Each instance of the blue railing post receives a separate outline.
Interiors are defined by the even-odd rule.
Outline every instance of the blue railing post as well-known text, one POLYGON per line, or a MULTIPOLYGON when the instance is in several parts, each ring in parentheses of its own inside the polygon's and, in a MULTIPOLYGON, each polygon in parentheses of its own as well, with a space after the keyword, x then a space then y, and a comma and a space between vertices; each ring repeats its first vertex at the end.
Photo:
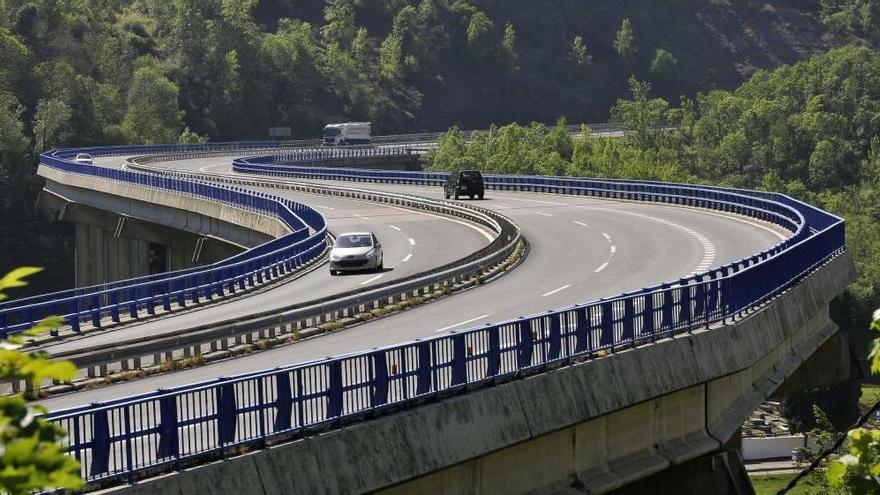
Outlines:
POLYGON ((555 360, 560 357, 561 345, 561 313, 556 312, 556 313, 551 312, 548 316, 550 323, 549 341, 548 360, 555 360))
POLYGON ((454 334, 451 338, 453 346, 452 371, 452 385, 459 385, 467 383, 466 362, 466 354, 467 352, 465 338, 465 334, 454 334))
POLYGON ((669 284, 662 284, 662 290, 663 304, 661 313, 662 317, 660 328, 664 331, 671 331, 673 327, 673 311, 674 299, 669 284))
POLYGON ((613 326, 613 310, 611 302, 605 302, 601 304, 600 333, 600 348, 608 348, 613 347, 614 343, 613 326))
POLYGON ((330 419, 338 417, 342 414, 343 408, 343 389, 342 364, 340 360, 332 360, 327 363, 328 377, 329 386, 328 387, 327 408, 326 419, 330 419))
POLYGON ((385 351, 377 351, 372 354, 373 368, 373 387, 371 399, 371 406, 375 407, 383 405, 387 403, 389 383, 388 369, 385 351))
POLYGON ((486 329, 488 336, 487 363, 486 377, 493 377, 498 375, 500 370, 500 328, 497 326, 492 326, 486 329))
POLYGON ((629 296, 623 300, 624 307, 622 339, 621 337, 622 342, 631 342, 633 346, 635 346, 634 325, 634 321, 635 313, 633 297, 629 296))
POLYGON ((531 366, 533 353, 533 337, 530 320, 525 319, 521 319, 519 323, 519 346, 517 360, 519 369, 524 369, 531 366))
POLYGON ((177 401, 176 396, 166 396, 159 399, 160 413, 159 436, 159 442, 157 456, 161 459, 172 457, 179 458, 178 416, 177 413, 177 401))
POLYGON ((91 448, 92 452, 91 463, 89 473, 91 477, 109 473, 109 461, 111 444, 109 426, 108 413, 106 409, 101 409, 92 413, 92 437, 91 448))
POLYGON ((216 390, 216 405, 218 413, 217 421, 218 431, 218 439, 221 446, 233 443, 235 439, 237 426, 237 411, 235 390, 233 384, 230 383, 219 386, 216 390))
POLYGON ((432 354, 431 349, 432 345, 432 341, 420 341, 418 344, 418 357, 417 380, 417 394, 421 395, 429 393, 432 388, 432 354))
POLYGON ((276 401, 275 402, 276 415, 273 432, 280 432, 291 428, 292 402, 289 374, 287 371, 282 371, 275 374, 276 401))
POLYGON ((577 308, 574 310, 575 314, 575 324, 576 346, 575 352, 579 354, 585 353, 589 351, 591 347, 590 342, 590 337, 588 317, 588 308, 577 308))

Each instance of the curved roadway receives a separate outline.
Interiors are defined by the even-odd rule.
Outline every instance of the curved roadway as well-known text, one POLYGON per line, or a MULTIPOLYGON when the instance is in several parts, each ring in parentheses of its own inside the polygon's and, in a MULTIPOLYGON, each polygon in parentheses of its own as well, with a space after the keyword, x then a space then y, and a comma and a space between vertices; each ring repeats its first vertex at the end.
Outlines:
MULTIPOLYGON (((780 228, 750 219, 699 209, 561 195, 487 191, 486 200, 477 203, 506 215, 520 226, 531 245, 531 253, 521 266, 493 282, 387 318, 369 321, 348 329, 261 352, 200 367, 46 399, 43 403, 52 410, 183 384, 398 343, 580 303, 663 282, 737 260, 776 244, 785 234, 780 228)), ((435 219, 417 218, 417 214, 372 204, 330 204, 330 198, 299 195, 298 199, 316 207, 331 207, 324 212, 336 232, 339 226, 376 231, 386 244, 386 257, 397 272, 409 242, 393 248, 389 240, 402 233, 392 229, 392 225, 420 236, 413 249, 424 249, 424 261, 438 264, 444 253, 455 259, 487 242, 478 232, 458 224, 435 219)), ((349 277, 331 278, 324 268, 315 273, 285 285, 295 292, 299 289, 338 291, 337 283, 349 283, 349 277)), ((342 185, 440 198, 441 188, 344 182, 335 182, 342 185)), ((229 173, 230 158, 220 157, 175 162, 175 168, 217 173, 229 173)), ((248 296, 219 305, 228 309, 253 308, 257 296, 248 296)), ((179 324, 187 314, 145 324, 179 324)), ((369 278, 351 276, 350 283, 358 284, 369 278)), ((202 310, 191 313, 208 315, 214 311, 202 310)))

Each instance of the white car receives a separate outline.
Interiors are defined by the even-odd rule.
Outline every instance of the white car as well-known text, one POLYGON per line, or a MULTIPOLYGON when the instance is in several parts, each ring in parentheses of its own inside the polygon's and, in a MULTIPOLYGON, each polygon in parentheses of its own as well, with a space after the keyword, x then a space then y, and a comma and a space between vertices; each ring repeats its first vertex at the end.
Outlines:
POLYGON ((78 153, 75 157, 74 161, 75 163, 91 165, 93 164, 93 160, 91 155, 86 153, 78 153))
POLYGON ((379 271, 383 270, 383 253, 381 244, 375 234, 368 232, 341 233, 337 238, 330 254, 330 272, 332 276, 344 271, 365 270, 372 270, 379 271))

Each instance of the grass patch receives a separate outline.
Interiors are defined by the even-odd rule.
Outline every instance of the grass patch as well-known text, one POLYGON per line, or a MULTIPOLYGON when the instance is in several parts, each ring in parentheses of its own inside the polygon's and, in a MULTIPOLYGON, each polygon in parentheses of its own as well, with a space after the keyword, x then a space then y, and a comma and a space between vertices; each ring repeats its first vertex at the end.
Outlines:
POLYGON ((880 385, 876 384, 863 384, 862 386, 860 400, 859 398, 859 403, 869 407, 876 403, 880 400, 880 385))
MULTIPOLYGON (((795 477, 796 473, 772 475, 761 475, 751 476, 750 479, 756 495, 774 495, 781 489, 787 485, 791 479, 795 477)), ((816 495, 829 493, 827 487, 817 485, 809 475, 807 477, 799 481, 797 485, 786 493, 789 495, 816 495)))

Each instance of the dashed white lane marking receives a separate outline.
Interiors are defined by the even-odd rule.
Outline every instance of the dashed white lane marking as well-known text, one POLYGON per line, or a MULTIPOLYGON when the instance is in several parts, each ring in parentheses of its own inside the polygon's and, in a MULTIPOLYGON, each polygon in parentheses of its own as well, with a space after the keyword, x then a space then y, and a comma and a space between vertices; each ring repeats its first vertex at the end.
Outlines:
POLYGON ((489 317, 494 313, 488 313, 468 320, 444 327, 433 332, 437 333, 442 332, 447 330, 480 320, 489 317))
POLYGON ((408 262, 412 257, 413 256, 411 252, 410 254, 407 254, 402 260, 402 262, 408 262))
POLYGON ((716 253, 716 249, 712 242, 702 234, 690 228, 664 219, 629 211, 616 210, 625 214, 642 218, 660 223, 683 231, 697 241, 703 249, 703 257, 697 266, 689 273, 684 278, 706 271, 712 267, 715 261, 716 253))
POLYGON ((609 244, 611 244, 609 250, 609 254, 607 258, 604 263, 594 270, 594 273, 598 273, 605 269, 609 265, 613 258, 616 252, 616 245, 614 245, 612 237, 608 234, 603 232, 602 234, 609 244))
POLYGON ((582 222, 578 221, 576 221, 572 222, 580 226, 584 227, 588 227, 588 225, 582 222))
POLYGON ((562 203, 549 201, 538 200, 534 199, 521 198, 509 197, 505 197, 505 200, 511 200, 525 202, 530 202, 549 205, 559 206, 563 206, 566 204, 562 203))
POLYGON ((359 214, 353 214, 353 216, 364 220, 370 220, 370 218, 359 214))
POLYGON ((572 286, 572 284, 567 284, 569 285, 566 285, 550 291, 541 295, 541 297, 546 297, 562 291, 572 286))
POLYGON ((464 221, 451 218, 431 213, 416 211, 396 206, 390 206, 388 207, 398 209, 405 212, 438 218, 447 221, 459 224, 472 229, 478 232, 491 242, 495 239, 490 233, 482 228, 464 221))
POLYGON ((360 283, 360 285, 365 285, 375 281, 384 276, 384 273, 377 275, 367 280, 360 283))
POLYGON ((408 238, 408 242, 409 240, 410 245, 414 246, 416 244, 414 239, 412 238, 408 238))
MULTIPOLYGON (((204 166, 197 169, 201 172, 207 172, 218 167, 227 166, 228 166, 228 163, 223 162, 225 163, 215 163, 204 166)), ((226 169, 228 170, 224 170, 221 172, 228 172, 232 170, 230 169, 226 169)))
POLYGON ((390 223, 388 226, 393 229, 399 232, 403 230, 402 229, 394 225, 390 225, 390 223))
POLYGON ((538 215, 539 215, 547 217, 553 217, 553 215, 548 213, 542 212, 534 212, 538 215))
POLYGON ((328 206, 323 205, 319 205, 315 204, 316 205, 312 205, 316 208, 328 210, 334 210, 335 208, 328 206))

